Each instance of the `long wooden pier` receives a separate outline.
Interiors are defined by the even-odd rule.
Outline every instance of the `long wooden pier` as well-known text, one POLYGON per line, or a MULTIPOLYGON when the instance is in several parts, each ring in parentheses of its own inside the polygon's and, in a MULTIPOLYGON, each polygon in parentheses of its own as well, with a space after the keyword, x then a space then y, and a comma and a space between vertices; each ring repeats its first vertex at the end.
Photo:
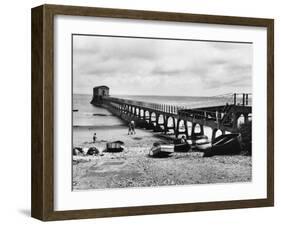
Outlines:
POLYGON ((204 135, 204 126, 210 127, 212 130, 212 139, 216 138, 217 131, 221 131, 222 135, 226 132, 234 133, 238 131, 238 119, 242 116, 244 119, 244 123, 251 119, 252 108, 251 105, 251 94, 247 93, 222 95, 220 98, 215 98, 214 104, 206 102, 204 107, 194 107, 162 104, 137 101, 134 100, 117 98, 109 96, 109 89, 108 87, 103 86, 94 88, 94 94, 91 103, 108 109, 110 111, 115 115, 127 121, 135 120, 137 126, 141 126, 161 132, 165 133, 172 132, 177 138, 181 133, 190 138, 200 135, 204 135), (104 87, 107 91, 97 92, 97 89, 103 89, 104 87), (218 104, 218 99, 226 102, 218 104), (188 130, 188 126, 191 122, 191 131, 188 130), (196 127, 200 128, 200 131, 195 132, 196 127))

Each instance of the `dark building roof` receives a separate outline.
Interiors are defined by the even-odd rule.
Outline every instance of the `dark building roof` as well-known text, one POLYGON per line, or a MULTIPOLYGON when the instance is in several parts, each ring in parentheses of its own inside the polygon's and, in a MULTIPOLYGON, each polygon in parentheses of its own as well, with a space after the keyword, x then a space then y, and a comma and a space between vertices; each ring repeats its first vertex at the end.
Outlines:
POLYGON ((96 86, 98 87, 94 87, 94 89, 105 88, 105 89, 109 89, 109 87, 107 86, 96 86))

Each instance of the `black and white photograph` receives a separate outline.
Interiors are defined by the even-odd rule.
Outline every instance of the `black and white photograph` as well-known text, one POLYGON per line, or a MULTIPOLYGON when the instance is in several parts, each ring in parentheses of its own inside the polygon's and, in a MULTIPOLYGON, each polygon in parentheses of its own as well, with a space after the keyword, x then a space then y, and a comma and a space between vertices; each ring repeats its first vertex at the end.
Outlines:
POLYGON ((79 34, 72 34, 72 190, 77 191, 96 189, 113 189, 167 186, 195 186, 199 184, 248 183, 252 181, 252 79, 253 43, 224 41, 143 37, 115 36, 79 34))

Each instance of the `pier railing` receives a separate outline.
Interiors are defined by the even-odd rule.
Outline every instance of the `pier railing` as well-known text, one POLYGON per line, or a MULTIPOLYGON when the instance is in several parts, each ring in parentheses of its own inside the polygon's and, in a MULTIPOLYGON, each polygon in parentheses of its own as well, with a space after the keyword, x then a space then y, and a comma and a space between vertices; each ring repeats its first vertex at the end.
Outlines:
MULTIPOLYGON (((112 102, 112 103, 132 105, 138 107, 150 109, 157 111, 175 115, 179 113, 179 111, 184 112, 181 110, 192 110, 193 114, 197 112, 198 117, 215 118, 222 118, 224 114, 217 116, 210 116, 214 114, 214 110, 209 112, 205 110, 200 110, 201 107, 223 106, 228 105, 247 106, 251 106, 252 102, 251 93, 235 93, 233 94, 226 94, 210 97, 206 100, 202 101, 200 106, 200 101, 192 104, 186 105, 178 105, 160 104, 156 103, 139 101, 133 100, 114 97, 104 97, 104 101, 112 102)), ((189 111, 185 111, 187 115, 189 111)))
POLYGON ((105 97, 104 100, 115 103, 119 104, 123 104, 132 105, 138 107, 150 109, 157 111, 159 111, 171 114, 177 114, 179 110, 184 109, 185 109, 185 106, 181 106, 164 104, 160 104, 148 102, 137 101, 128 99, 124 99, 112 97, 105 97))

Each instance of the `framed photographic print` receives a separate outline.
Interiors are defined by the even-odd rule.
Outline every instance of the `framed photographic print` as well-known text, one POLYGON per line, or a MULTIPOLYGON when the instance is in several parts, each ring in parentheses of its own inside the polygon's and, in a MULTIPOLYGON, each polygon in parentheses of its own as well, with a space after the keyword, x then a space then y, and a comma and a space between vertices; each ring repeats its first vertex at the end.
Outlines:
POLYGON ((274 44, 274 21, 269 19, 190 14, 52 5, 43 5, 32 9, 32 216, 45 221, 54 220, 123 216, 209 210, 274 206, 274 44))

